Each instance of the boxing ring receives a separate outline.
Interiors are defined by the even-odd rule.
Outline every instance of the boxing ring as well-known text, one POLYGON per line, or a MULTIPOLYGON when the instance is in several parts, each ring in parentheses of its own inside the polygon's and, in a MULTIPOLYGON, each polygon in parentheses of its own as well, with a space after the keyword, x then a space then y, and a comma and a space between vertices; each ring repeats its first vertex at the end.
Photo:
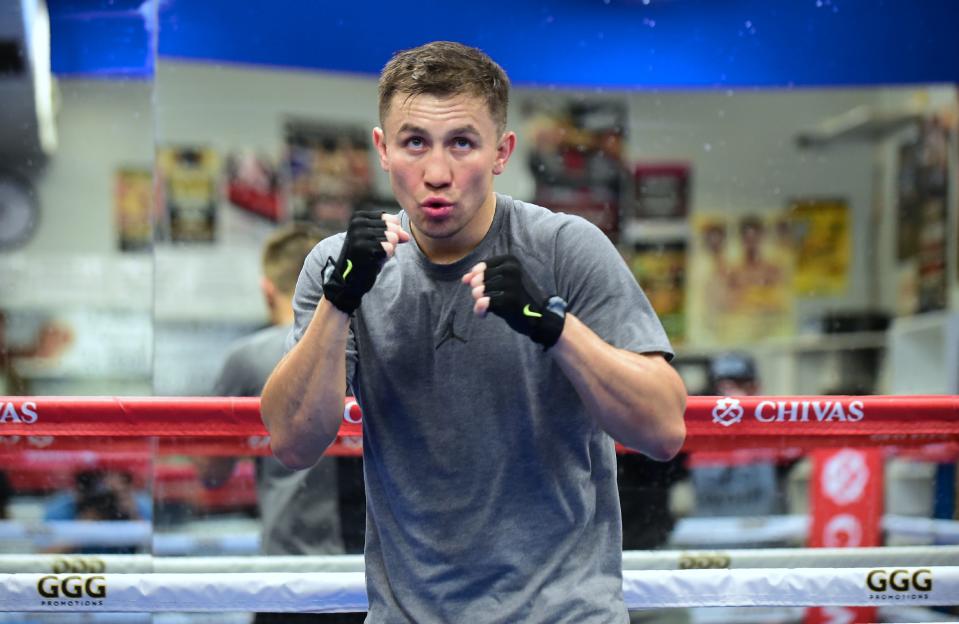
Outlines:
MULTIPOLYGON (((780 540, 784 534, 819 548, 798 548, 637 551, 623 553, 623 590, 629 609, 697 607, 815 607, 828 614, 831 608, 919 608, 959 605, 959 522, 882 515, 855 517, 854 502, 876 490, 868 475, 883 457, 902 454, 954 462, 959 455, 959 396, 754 397, 689 397, 686 415, 688 437, 683 451, 705 452, 771 449, 780 454, 823 454, 821 495, 840 508, 833 518, 790 516, 761 519, 711 518, 682 521, 675 532, 699 533, 698 543, 711 534, 718 545, 735 543, 735 537, 765 525, 780 540), (868 535, 899 530, 926 534, 935 546, 868 547, 868 535), (844 548, 828 547, 837 534, 847 541, 844 548)), ((0 555, 0 623, 4 612, 99 613, 107 622, 109 613, 318 612, 362 611, 367 609, 362 557, 354 556, 304 557, 225 556, 217 557, 169 556, 190 553, 190 542, 157 548, 167 536, 152 534, 149 522, 66 522, 33 529, 15 521, 0 522, 0 537, 42 540, 57 537, 89 542, 136 544, 151 549, 152 555, 0 555)), ((29 452, 69 452, 100 447, 122 452, 149 452, 159 455, 260 455, 269 453, 268 437, 260 418, 257 398, 0 397, 0 458, 20 457, 29 452)), ((328 455, 357 455, 362 449, 360 408, 347 398, 341 431, 328 455)), ((837 617, 805 620, 853 622, 837 617)))

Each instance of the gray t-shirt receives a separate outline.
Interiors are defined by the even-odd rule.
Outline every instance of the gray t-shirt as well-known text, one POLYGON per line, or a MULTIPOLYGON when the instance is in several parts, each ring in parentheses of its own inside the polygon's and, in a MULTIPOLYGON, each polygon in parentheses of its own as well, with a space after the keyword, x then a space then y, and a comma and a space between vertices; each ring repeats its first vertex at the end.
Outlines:
MULTIPOLYGON (((400 245, 353 317, 347 353, 349 383, 364 412, 364 459, 367 494, 366 567, 370 623, 419 622, 626 622, 627 615, 622 596, 621 524, 613 441, 587 413, 577 393, 550 354, 492 314, 481 320, 473 314, 470 289, 459 280, 480 259, 512 252, 542 291, 566 298, 570 311, 610 344, 636 352, 672 352, 662 326, 623 260, 604 234, 584 220, 497 195, 496 213, 489 232, 473 252, 453 265, 431 264, 414 241, 400 245)), ((338 258, 343 234, 324 240, 312 251, 299 278, 294 303, 296 318, 290 344, 302 337, 322 293, 322 271, 328 257, 338 258)), ((408 217, 401 213, 403 228, 409 231, 408 217)))
MULTIPOLYGON (((261 552, 268 555, 297 555, 338 554, 343 552, 337 495, 337 474, 335 461, 330 458, 323 458, 311 469, 296 472, 288 470, 271 455, 256 459, 257 500, 261 518, 261 552)), ((217 396, 259 396, 268 377, 285 352, 285 341, 291 329, 288 325, 265 328, 238 341, 231 349, 214 387, 217 396)))

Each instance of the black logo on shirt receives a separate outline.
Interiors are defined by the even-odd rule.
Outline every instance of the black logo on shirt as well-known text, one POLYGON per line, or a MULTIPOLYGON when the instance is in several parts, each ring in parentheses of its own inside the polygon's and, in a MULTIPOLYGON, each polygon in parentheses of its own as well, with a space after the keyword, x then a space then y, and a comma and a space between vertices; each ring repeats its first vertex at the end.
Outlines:
POLYGON ((434 349, 438 350, 442 345, 451 340, 455 340, 464 343, 468 343, 467 339, 459 335, 455 331, 455 320, 456 314, 454 310, 450 316, 447 324, 434 349))

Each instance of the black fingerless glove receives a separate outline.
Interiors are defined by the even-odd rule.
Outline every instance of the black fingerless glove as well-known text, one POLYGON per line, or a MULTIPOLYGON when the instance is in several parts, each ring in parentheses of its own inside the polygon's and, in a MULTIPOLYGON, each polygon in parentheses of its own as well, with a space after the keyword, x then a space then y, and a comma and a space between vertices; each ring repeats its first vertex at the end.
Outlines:
POLYGON ((323 286, 324 297, 337 308, 347 314, 351 314, 359 307, 362 296, 371 289, 386 257, 386 252, 380 243, 387 241, 387 224, 382 218, 382 211, 357 211, 352 216, 340 255, 323 286))
POLYGON ((490 299, 489 311, 504 319, 513 330, 528 336, 535 342, 542 345, 547 349, 555 344, 561 335, 565 321, 565 316, 547 309, 549 299, 527 276, 517 258, 511 255, 503 255, 484 260, 487 266, 484 279, 485 293, 490 299))

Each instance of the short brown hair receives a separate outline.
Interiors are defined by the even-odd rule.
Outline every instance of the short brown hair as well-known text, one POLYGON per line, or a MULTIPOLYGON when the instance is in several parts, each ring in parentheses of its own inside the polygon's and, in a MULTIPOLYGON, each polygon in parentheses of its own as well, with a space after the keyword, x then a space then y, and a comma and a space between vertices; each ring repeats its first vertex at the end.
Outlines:
POLYGON ((457 95, 469 95, 484 99, 500 133, 506 130, 510 83, 505 71, 485 53, 478 49, 454 42, 438 41, 398 52, 386 65, 381 72, 379 83, 379 112, 381 126, 389 112, 393 97, 398 93, 406 94, 410 98, 424 94, 442 97, 457 95))
POLYGON ((319 241, 326 237, 326 232, 310 224, 296 223, 280 227, 271 234, 264 245, 261 260, 264 276, 271 282, 285 295, 292 295, 300 272, 307 256, 319 241))

